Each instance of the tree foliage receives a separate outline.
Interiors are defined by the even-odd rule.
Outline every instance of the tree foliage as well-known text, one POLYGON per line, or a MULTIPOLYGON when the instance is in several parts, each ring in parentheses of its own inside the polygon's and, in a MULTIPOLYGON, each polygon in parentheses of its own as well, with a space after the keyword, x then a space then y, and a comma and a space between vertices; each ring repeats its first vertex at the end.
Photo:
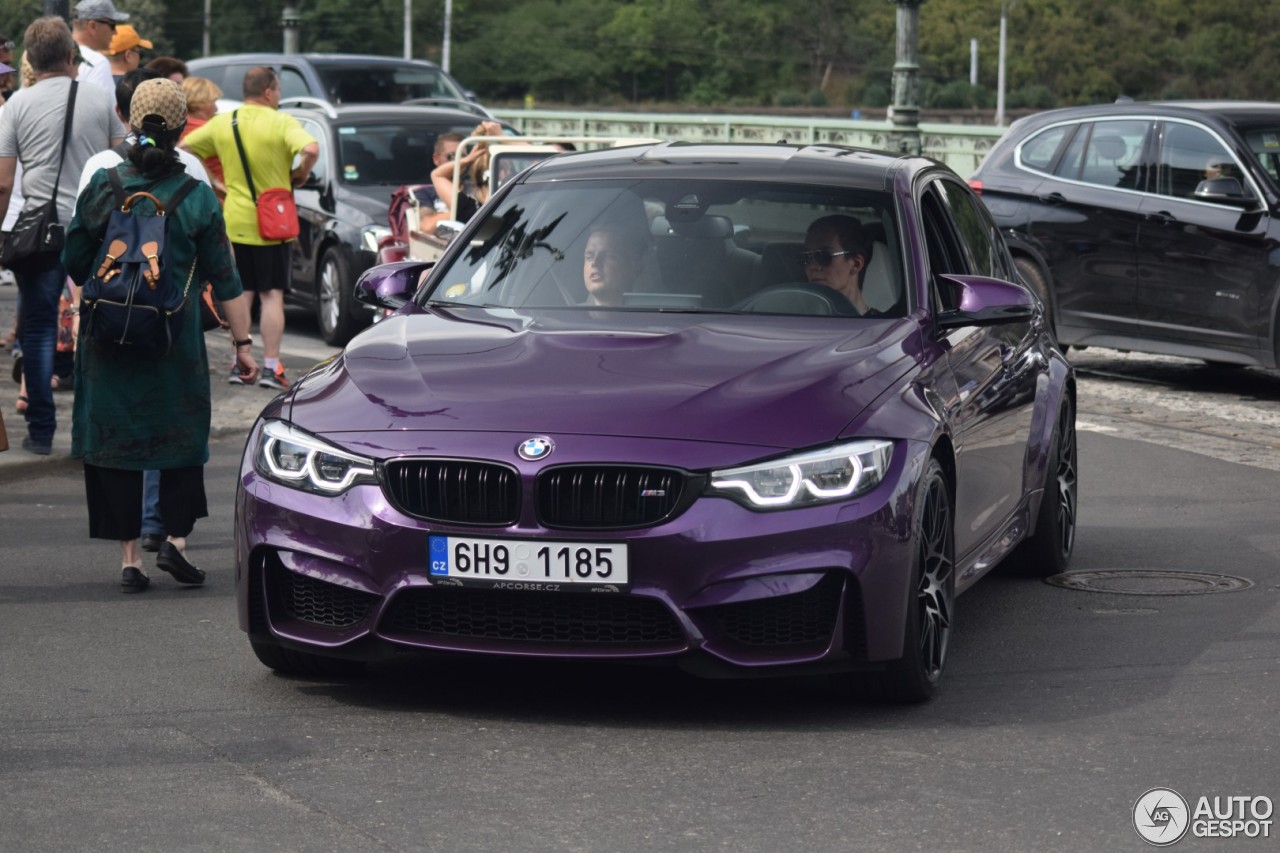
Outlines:
MULTIPOLYGON (((452 0, 451 72, 486 100, 510 102, 531 94, 540 101, 582 105, 666 102, 744 107, 770 104, 880 106, 887 100, 895 57, 895 4, 886 0, 452 0)), ((928 0, 920 6, 920 69, 923 106, 989 106, 995 99, 1001 7, 1006 5, 1008 30, 1007 83, 1009 102, 1036 107, 1114 99, 1119 93, 1139 98, 1183 97, 1276 99, 1280 85, 1280 28, 1275 26, 1274 4, 1223 0, 928 0), (969 85, 970 39, 979 41, 978 86, 969 85)), ((420 58, 442 61, 444 0, 297 0, 302 50, 402 55, 405 2, 412 10, 412 53, 420 58)), ((218 0, 212 5, 211 48, 214 53, 281 50, 283 0, 218 0)), ((190 58, 202 53, 203 3, 198 0, 117 0, 117 7, 130 13, 141 34, 156 43, 155 52, 190 58)), ((19 42, 26 24, 42 13, 42 0, 0 0, 0 31, 19 42)))

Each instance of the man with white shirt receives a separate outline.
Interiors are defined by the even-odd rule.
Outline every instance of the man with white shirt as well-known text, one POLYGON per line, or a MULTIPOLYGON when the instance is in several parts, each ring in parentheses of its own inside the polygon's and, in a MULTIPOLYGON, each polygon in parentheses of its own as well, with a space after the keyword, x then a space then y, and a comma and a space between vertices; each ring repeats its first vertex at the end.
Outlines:
POLYGON ((79 47, 82 62, 77 79, 82 82, 97 85, 114 94, 115 83, 109 60, 104 53, 110 46, 117 24, 127 21, 130 16, 115 9, 112 0, 81 0, 74 7, 72 22, 72 35, 79 47))

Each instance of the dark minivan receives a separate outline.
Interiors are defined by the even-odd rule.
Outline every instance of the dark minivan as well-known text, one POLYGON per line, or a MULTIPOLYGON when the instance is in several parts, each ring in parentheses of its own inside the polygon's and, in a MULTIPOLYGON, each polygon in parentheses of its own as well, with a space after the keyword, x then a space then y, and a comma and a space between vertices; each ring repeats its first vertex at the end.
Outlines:
POLYGON ((1016 121, 970 178, 1006 236, 1024 280, 1046 300, 1062 344, 1093 345, 1201 359, 1215 363, 1277 367, 1280 292, 1280 104, 1239 102, 1131 102, 1044 112, 1016 121))

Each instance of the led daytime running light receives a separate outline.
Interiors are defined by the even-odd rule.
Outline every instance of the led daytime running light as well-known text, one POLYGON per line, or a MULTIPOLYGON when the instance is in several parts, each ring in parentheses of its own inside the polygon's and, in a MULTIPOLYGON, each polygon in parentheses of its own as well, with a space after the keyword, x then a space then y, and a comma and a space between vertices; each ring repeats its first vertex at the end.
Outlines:
POLYGON ((372 461, 340 450, 279 421, 269 421, 263 429, 261 458, 271 477, 285 483, 295 483, 334 495, 343 491, 360 479, 372 479, 375 475, 372 461), (336 481, 325 476, 321 469, 321 458, 328 458, 348 463, 341 479, 336 481), (291 455, 297 452, 305 454, 305 462, 296 470, 283 467, 277 462, 277 453, 280 449, 291 455))

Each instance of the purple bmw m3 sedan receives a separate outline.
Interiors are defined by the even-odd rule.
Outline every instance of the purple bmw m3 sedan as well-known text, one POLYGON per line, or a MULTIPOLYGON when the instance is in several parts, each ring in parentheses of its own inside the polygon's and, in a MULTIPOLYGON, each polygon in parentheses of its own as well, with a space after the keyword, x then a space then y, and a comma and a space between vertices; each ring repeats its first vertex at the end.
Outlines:
POLYGON ((372 268, 357 283, 357 298, 393 311, 267 406, 246 443, 237 501, 237 586, 240 623, 262 663, 283 673, 333 673, 405 652, 671 663, 705 675, 853 673, 896 701, 925 701, 940 681, 957 615, 956 596, 1001 562, 1033 575, 1061 573, 1073 552, 1077 500, 1074 379, 1035 297, 1023 286, 991 217, 962 180, 938 162, 837 146, 659 144, 562 155, 530 168, 491 199, 434 265, 409 261, 372 268))

